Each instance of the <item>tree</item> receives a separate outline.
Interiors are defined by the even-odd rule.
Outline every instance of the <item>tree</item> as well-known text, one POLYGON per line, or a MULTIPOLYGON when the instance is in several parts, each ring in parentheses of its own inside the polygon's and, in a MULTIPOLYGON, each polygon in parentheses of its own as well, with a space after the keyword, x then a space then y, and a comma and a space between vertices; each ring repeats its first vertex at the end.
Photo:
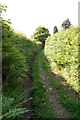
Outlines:
POLYGON ((0 17, 2 13, 2 12, 6 12, 6 10, 7 6, 3 5, 0 4, 0 17))
POLYGON ((38 41, 41 41, 44 45, 45 43, 45 41, 48 36, 50 36, 50 34, 47 28, 40 26, 34 31, 33 36, 33 38, 38 41))
POLYGON ((63 22, 61 26, 65 29, 65 30, 71 26, 71 23, 69 19, 68 19, 64 21, 63 22))
POLYGON ((57 26, 54 26, 53 33, 54 35, 57 31, 58 32, 57 26))

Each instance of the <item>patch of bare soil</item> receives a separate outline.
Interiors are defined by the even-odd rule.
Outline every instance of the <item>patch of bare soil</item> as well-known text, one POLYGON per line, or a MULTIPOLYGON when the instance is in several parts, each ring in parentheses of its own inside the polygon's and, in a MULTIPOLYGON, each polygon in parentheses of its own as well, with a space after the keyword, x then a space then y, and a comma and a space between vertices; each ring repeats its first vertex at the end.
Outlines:
POLYGON ((50 84, 50 80, 48 75, 47 77, 47 75, 44 70, 43 70, 41 66, 41 61, 39 56, 39 64, 40 74, 41 80, 46 90, 46 94, 50 100, 52 104, 53 108, 56 112, 58 116, 58 118, 69 118, 69 116, 66 110, 62 105, 62 104, 59 103, 57 99, 59 96, 56 89, 55 88, 53 89, 50 84), (55 94, 51 94, 52 92, 53 90, 55 94))

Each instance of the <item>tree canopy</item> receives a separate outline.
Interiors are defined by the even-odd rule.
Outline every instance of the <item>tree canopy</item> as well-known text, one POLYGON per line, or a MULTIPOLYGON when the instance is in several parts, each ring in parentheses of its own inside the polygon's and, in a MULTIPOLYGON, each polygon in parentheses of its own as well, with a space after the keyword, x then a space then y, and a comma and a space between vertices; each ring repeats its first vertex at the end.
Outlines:
POLYGON ((50 36, 49 30, 46 28, 42 26, 40 26, 34 31, 33 36, 33 38, 38 41, 42 42, 44 44, 47 37, 50 36))
POLYGON ((58 30, 57 26, 54 26, 53 30, 53 34, 56 34, 54 33, 58 32, 58 30))
POLYGON ((71 23, 69 19, 68 19, 64 21, 63 22, 61 26, 65 29, 65 30, 71 26, 71 23))

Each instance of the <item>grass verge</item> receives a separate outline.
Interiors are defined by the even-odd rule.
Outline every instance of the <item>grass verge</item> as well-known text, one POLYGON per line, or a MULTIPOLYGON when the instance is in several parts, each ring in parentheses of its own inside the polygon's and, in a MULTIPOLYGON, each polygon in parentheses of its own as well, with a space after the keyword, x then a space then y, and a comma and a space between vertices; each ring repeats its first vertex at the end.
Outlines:
POLYGON ((34 78, 33 87, 33 92, 34 90, 33 97, 33 105, 35 112, 35 118, 42 118, 40 119, 44 118, 42 119, 51 118, 56 118, 56 114, 52 107, 50 100, 48 99, 46 95, 46 91, 44 87, 43 88, 43 84, 40 80, 40 73, 38 65, 38 56, 37 56, 34 62, 33 69, 33 80, 34 78))

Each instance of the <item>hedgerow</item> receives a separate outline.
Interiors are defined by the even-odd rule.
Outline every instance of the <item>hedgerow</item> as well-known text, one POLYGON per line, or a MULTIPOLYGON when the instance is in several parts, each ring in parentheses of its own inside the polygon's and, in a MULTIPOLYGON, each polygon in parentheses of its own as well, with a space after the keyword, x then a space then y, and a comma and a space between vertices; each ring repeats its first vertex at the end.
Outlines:
POLYGON ((17 117, 20 117, 23 113, 29 111, 21 107, 22 98, 19 97, 22 93, 25 76, 26 78, 27 76, 30 65, 30 63, 32 59, 40 48, 41 48, 41 44, 39 42, 38 44, 33 41, 33 42, 28 38, 24 35, 20 33, 16 33, 10 26, 10 25, 7 20, 4 20, 0 21, 2 25, 2 53, 3 51, 2 58, 2 84, 3 88, 2 92, 3 96, 2 103, 3 115, 3 119, 13 119, 17 117), (10 103, 12 104, 9 104, 10 103))
POLYGON ((51 66, 54 70, 54 71, 59 73, 60 74, 64 77, 66 82, 74 89, 78 92, 79 91, 78 88, 78 64, 79 66, 78 59, 78 35, 79 29, 75 27, 70 27, 70 28, 66 30, 64 29, 63 29, 58 33, 57 33, 51 37, 48 37, 47 41, 46 39, 45 50, 45 54, 51 66))

